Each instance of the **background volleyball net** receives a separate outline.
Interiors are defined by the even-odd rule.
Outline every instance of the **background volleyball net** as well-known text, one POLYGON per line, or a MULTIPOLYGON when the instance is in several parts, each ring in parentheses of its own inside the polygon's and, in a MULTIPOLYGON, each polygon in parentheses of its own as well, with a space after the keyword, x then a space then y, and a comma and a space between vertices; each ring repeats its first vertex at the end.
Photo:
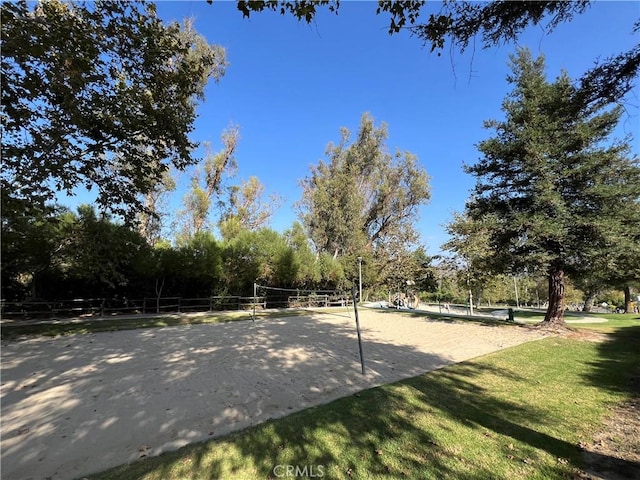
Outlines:
POLYGON ((255 284, 254 291, 256 297, 265 309, 319 309, 331 307, 347 307, 353 305, 353 299, 350 292, 339 290, 304 289, 284 288, 255 284))
POLYGON ((355 319, 361 368, 361 373, 365 375, 365 367, 355 287, 352 287, 351 291, 337 290, 322 290, 318 289, 308 290, 276 287, 254 284, 253 322, 256 318, 256 307, 259 303, 263 308, 272 309, 310 310, 316 313, 321 313, 345 317, 351 319, 351 308, 353 308, 355 319))

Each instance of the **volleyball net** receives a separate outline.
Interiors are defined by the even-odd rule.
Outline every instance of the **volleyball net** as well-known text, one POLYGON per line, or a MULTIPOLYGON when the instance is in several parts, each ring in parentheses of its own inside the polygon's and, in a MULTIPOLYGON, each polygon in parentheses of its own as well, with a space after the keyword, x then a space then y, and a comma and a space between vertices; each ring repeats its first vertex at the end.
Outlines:
POLYGON ((353 305, 353 299, 350 292, 339 290, 305 289, 295 288, 287 288, 277 287, 255 284, 255 295, 267 309, 320 309, 332 307, 347 307, 353 305))
POLYGON ((355 314, 355 318, 362 375, 366 374, 357 306, 355 287, 351 291, 339 290, 333 290, 286 288, 261 285, 254 283, 253 321, 256 317, 255 306, 260 305, 266 309, 278 309, 309 310, 315 313, 320 313, 345 317, 351 320, 351 306, 355 314))

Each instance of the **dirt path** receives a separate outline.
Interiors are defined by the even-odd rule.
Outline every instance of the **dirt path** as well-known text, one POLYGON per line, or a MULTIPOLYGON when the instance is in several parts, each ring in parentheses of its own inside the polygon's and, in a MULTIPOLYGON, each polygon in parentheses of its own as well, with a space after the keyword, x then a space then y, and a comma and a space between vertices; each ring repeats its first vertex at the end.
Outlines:
POLYGON ((361 375, 353 315, 326 314, 221 324, 124 331, 66 337, 33 339, 2 345, 2 368, 2 479, 9 480, 71 479, 230 432, 365 389, 413 376, 444 366, 542 337, 543 333, 523 327, 444 322, 380 311, 360 312, 367 375, 361 375))

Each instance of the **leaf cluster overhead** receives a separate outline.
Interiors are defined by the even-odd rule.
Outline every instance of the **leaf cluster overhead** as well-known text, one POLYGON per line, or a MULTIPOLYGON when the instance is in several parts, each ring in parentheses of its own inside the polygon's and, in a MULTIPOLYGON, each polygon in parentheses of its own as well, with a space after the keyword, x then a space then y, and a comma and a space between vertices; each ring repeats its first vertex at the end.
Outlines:
POLYGON ((204 87, 210 78, 218 79, 223 75, 226 64, 224 49, 209 44, 188 25, 165 24, 157 16, 154 4, 143 1, 82 3, 53 0, 45 2, 3 2, 1 6, 2 26, 2 185, 13 197, 43 202, 52 199, 57 191, 72 193, 76 187, 97 188, 100 207, 124 214, 144 208, 140 196, 149 192, 162 178, 169 164, 181 169, 193 162, 192 153, 195 144, 189 137, 196 115, 196 102, 203 99, 204 87))

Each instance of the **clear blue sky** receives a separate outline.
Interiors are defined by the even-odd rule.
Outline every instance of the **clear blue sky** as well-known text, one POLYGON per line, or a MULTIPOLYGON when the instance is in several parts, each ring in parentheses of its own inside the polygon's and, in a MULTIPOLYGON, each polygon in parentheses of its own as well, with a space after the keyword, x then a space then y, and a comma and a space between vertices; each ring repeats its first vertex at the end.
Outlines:
MULTIPOLYGON (((462 163, 473 163, 480 157, 474 145, 491 133, 481 127, 484 119, 501 118, 501 102, 511 88, 506 82, 508 56, 516 50, 513 44, 487 50, 469 48, 464 54, 446 49, 440 58, 407 33, 388 36, 388 16, 375 16, 376 2, 342 1, 337 16, 322 8, 311 26, 274 12, 262 12, 243 19, 234 2, 191 0, 158 3, 158 14, 166 20, 194 17, 196 29, 213 43, 225 46, 230 67, 220 83, 207 86, 206 102, 198 107, 199 116, 193 138, 198 141, 211 141, 214 150, 220 149, 220 133, 232 122, 240 126, 241 139, 236 156, 240 170, 236 181, 255 175, 266 185, 267 193, 278 193, 287 199, 270 224, 275 230, 284 231, 296 220, 293 204, 302 195, 297 182, 309 174, 309 166, 323 158, 326 144, 339 141, 339 128, 344 126, 355 132, 363 112, 370 112, 377 122, 388 123, 390 149, 407 150, 417 155, 431 177, 432 199, 422 209, 417 227, 430 253, 435 254, 446 239, 443 225, 450 220, 452 211, 461 211, 474 181, 462 171, 462 163)), ((573 79, 578 77, 597 60, 627 50, 639 39, 631 33, 633 24, 640 16, 640 2, 597 2, 589 11, 546 36, 540 27, 531 28, 518 41, 535 55, 545 54, 550 79, 565 68, 573 79)), ((639 87, 628 98, 628 114, 619 134, 638 132, 639 87)), ((178 207, 191 176, 184 172, 171 204, 178 207)), ((637 133, 633 143, 635 153, 640 151, 637 133)), ((440 2, 433 2, 429 8, 438 9, 440 2)))

